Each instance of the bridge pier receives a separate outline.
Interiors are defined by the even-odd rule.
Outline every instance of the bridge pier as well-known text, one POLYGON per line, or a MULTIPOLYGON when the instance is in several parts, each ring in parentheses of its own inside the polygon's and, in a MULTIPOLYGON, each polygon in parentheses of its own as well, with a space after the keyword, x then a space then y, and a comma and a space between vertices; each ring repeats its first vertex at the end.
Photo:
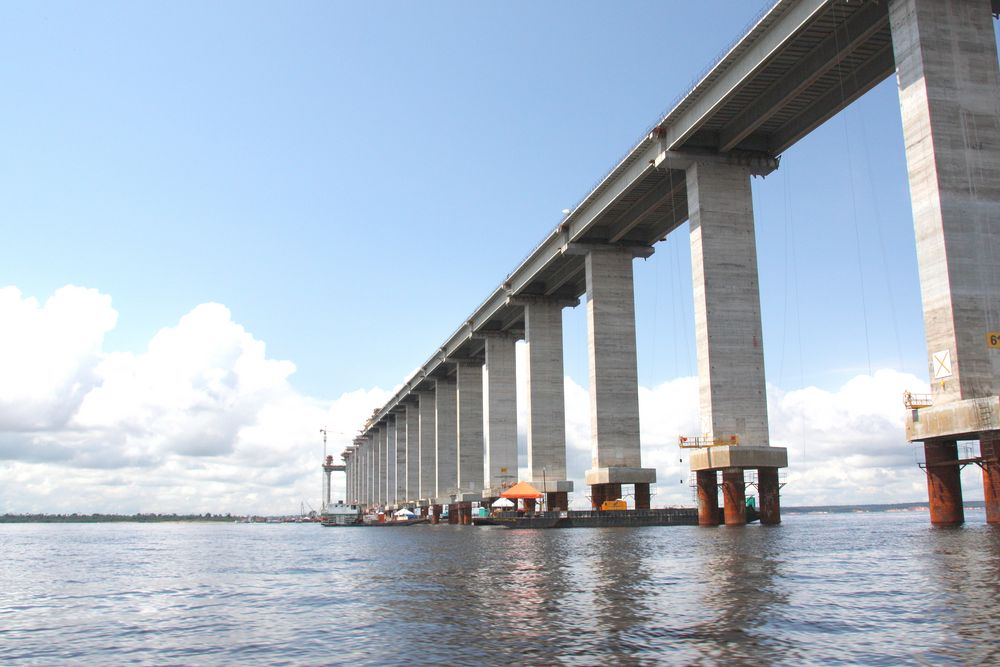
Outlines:
POLYGON ((585 267, 589 345, 589 385, 592 443, 592 468, 586 471, 585 482, 592 487, 592 498, 615 499, 621 497, 621 484, 648 484, 656 481, 656 471, 652 468, 642 468, 641 463, 633 273, 633 251, 619 246, 586 246, 585 267))
MULTIPOLYGON (((990 334, 1000 332, 1000 77, 990 6, 987 2, 942 2, 938 0, 891 0, 889 10, 910 187, 931 382, 932 405, 908 411, 907 439, 924 443, 932 524, 955 524, 964 521, 956 440, 979 439, 986 492, 995 499, 998 470, 985 459, 995 457, 995 443, 1000 434, 1000 349, 990 346, 990 334)), ((1000 511, 987 512, 988 522, 1000 523, 1000 511)))
POLYGON ((458 494, 456 500, 466 503, 480 500, 482 496, 484 461, 484 413, 483 364, 477 360, 466 361, 462 360, 456 363, 457 419, 457 475, 455 487, 458 494))
POLYGON ((567 493, 573 490, 573 483, 567 479, 566 463, 565 408, 564 383, 562 309, 568 303, 564 300, 541 297, 531 297, 523 299, 527 358, 527 414, 527 453, 530 483, 543 493, 567 493))
POLYGON ((384 435, 384 429, 378 424, 373 432, 372 451, 372 474, 371 497, 371 506, 377 506, 383 502, 382 489, 382 442, 384 435))
POLYGON ((368 469, 368 461, 369 437, 366 435, 358 438, 358 449, 356 454, 358 461, 356 477, 356 483, 358 502, 362 507, 366 507, 368 502, 367 493, 367 481, 369 476, 368 469))
POLYGON ((495 499, 503 492, 505 483, 516 482, 518 474, 517 451, 516 359, 516 339, 513 335, 498 332, 485 334, 484 402, 485 438, 485 467, 488 475, 483 492, 484 498, 495 499))
POLYGON ((420 449, 419 426, 419 406, 412 402, 407 405, 406 416, 406 447, 405 451, 406 471, 404 489, 404 496, 408 504, 414 504, 421 498, 419 491, 420 449))
POLYGON ((458 421, 457 390, 456 381, 448 378, 438 378, 436 382, 435 407, 436 443, 436 504, 449 505, 453 500, 451 496, 458 485, 457 437, 458 421))
POLYGON ((419 484, 418 496, 422 505, 430 505, 437 496, 436 473, 436 391, 419 391, 415 393, 418 400, 418 409, 420 453, 419 484))
POLYGON ((386 459, 386 508, 395 508, 397 497, 397 458, 398 454, 397 449, 398 444, 397 435, 397 415, 394 413, 387 416, 386 420, 387 428, 386 459))
POLYGON ((381 506, 384 508, 390 504, 390 461, 389 454, 390 432, 392 429, 389 422, 393 420, 392 416, 387 416, 380 434, 380 490, 381 506))
POLYGON ((769 440, 753 212, 749 167, 696 161, 686 168, 690 228, 701 425, 709 448, 696 450, 691 457, 691 469, 698 473, 699 519, 700 525, 717 525, 718 501, 714 494, 715 472, 722 469, 725 524, 745 523, 744 469, 775 469, 774 484, 768 474, 769 521, 780 522, 780 502, 776 477, 777 468, 787 466, 787 449, 770 446, 769 440), (734 443, 717 446, 721 442, 734 443))
POLYGON ((406 404, 401 404, 396 412, 394 472, 394 502, 397 508, 403 507, 407 501, 406 492, 406 482, 407 460, 406 456, 407 436, 407 415, 408 409, 406 404))

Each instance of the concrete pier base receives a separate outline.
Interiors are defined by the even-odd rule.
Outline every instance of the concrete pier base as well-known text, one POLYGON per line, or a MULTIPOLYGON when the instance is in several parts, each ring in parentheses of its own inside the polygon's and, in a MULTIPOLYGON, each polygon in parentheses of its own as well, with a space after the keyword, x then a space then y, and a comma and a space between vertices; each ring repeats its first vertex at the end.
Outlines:
POLYGON ((930 516, 932 525, 959 525, 965 522, 960 474, 960 468, 958 464, 957 441, 924 442, 930 516))
POLYGON ((432 524, 437 524, 440 522, 440 518, 442 511, 442 506, 435 504, 430 506, 430 519, 432 524))
POLYGON ((650 485, 647 483, 636 483, 634 486, 635 509, 639 510, 644 509, 650 509, 651 507, 650 485))
POLYGON ((980 452, 982 459, 982 466, 985 506, 987 523, 994 524, 1000 524, 1000 431, 994 431, 980 436, 980 452))
POLYGON ((724 520, 726 526, 746 526, 745 483, 743 469, 729 469, 723 471, 724 520))
POLYGON ((700 470, 696 472, 697 486, 699 526, 710 526, 714 527, 720 525, 720 519, 718 499, 718 476, 716 470, 700 470))
POLYGON ((760 522, 763 525, 775 525, 780 524, 780 506, 778 468, 770 467, 758 468, 758 486, 760 522))

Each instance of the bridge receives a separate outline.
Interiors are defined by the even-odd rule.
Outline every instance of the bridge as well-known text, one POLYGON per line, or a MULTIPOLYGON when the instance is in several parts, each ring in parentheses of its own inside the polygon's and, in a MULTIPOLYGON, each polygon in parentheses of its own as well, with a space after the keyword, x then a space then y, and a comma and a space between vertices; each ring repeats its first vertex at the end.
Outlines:
POLYGON ((518 474, 514 349, 523 338, 527 353, 527 479, 544 493, 549 509, 566 509, 573 482, 567 478, 561 311, 586 297, 593 466, 585 474, 593 505, 622 496, 622 485, 632 485, 637 509, 647 508, 656 472, 641 463, 632 260, 652 255, 657 244, 687 221, 690 229, 702 446, 692 451, 691 468, 696 474, 701 525, 744 524, 747 471, 756 475, 762 524, 780 523, 778 469, 788 466, 787 451, 769 442, 753 211, 750 178, 777 170, 781 154, 888 76, 897 76, 916 237, 932 396, 907 412, 907 439, 924 445, 932 523, 951 524, 964 522, 957 440, 980 440, 988 522, 1000 523, 1000 343, 990 346, 990 335, 1000 339, 1000 79, 991 13, 1000 12, 999 0, 778 0, 501 282, 386 404, 374 411, 344 455, 350 501, 380 507, 410 506, 437 517, 446 504, 463 517, 472 501, 495 499, 518 474))

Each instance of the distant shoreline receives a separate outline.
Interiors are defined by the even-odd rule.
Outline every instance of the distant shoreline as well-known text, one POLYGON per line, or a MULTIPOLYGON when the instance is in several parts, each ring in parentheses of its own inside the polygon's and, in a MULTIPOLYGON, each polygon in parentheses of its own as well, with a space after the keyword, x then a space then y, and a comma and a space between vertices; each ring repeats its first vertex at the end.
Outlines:
MULTIPOLYGON (((164 523, 171 522, 204 523, 263 522, 280 517, 235 515, 227 514, 133 514, 129 515, 111 514, 7 514, 0 515, 0 524, 9 523, 115 523, 122 522, 145 523, 164 523)), ((924 502, 856 505, 787 506, 780 509, 783 514, 850 513, 872 512, 928 511, 928 503, 924 502)), ((984 501, 967 501, 962 504, 967 509, 981 509, 985 507, 984 501)))
MULTIPOLYGON (((875 512, 920 511, 928 511, 928 502, 921 502, 881 504, 857 505, 800 506, 781 507, 781 513, 786 514, 836 513, 875 512)), ((963 505, 965 509, 984 508, 985 502, 981 501, 965 501, 963 505)))
POLYGON ((146 523, 181 522, 218 522, 227 523, 243 521, 248 517, 228 514, 187 514, 183 515, 173 514, 133 514, 129 515, 111 514, 11 514, 0 515, 0 524, 5 523, 108 523, 123 522, 146 523))

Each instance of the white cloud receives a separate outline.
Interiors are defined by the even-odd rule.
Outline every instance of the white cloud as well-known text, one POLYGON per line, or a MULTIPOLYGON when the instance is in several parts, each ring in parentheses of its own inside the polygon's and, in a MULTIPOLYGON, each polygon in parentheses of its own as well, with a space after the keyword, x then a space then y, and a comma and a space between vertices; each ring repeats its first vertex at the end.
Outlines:
MULTIPOLYGON (((339 454, 372 408, 385 401, 389 393, 377 389, 349 393, 329 404, 298 394, 287 381, 295 369, 291 362, 267 359, 265 345, 232 320, 228 309, 219 304, 198 305, 175 325, 160 330, 141 354, 103 351, 104 336, 118 321, 109 297, 94 291, 67 286, 42 305, 11 287, 0 291, 0 321, 5 322, 0 341, 0 511, 293 512, 302 500, 315 502, 320 486, 321 439, 319 427, 330 428, 329 453, 339 454)), ((335 492, 344 485, 342 477, 335 480, 335 492)))
POLYGON ((13 287, 0 288, 0 428, 0 432, 42 431, 62 428, 73 415, 86 394, 95 384, 94 367, 101 357, 101 345, 105 334, 113 329, 117 321, 117 314, 111 307, 111 299, 95 290, 71 286, 58 289, 42 306, 35 298, 23 298, 20 291, 13 287))

